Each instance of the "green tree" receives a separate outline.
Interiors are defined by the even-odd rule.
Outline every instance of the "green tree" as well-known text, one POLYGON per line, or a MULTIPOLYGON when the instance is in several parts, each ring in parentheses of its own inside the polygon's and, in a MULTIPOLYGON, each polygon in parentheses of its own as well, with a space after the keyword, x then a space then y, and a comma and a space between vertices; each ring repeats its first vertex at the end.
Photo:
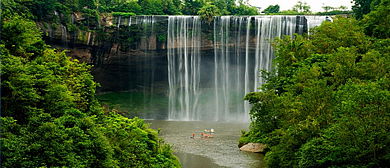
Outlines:
POLYGON ((226 0, 225 2, 224 0, 226 7, 226 11, 227 9, 228 14, 233 15, 236 13, 237 7, 235 1, 236 0, 226 0))
POLYGON ((173 155, 169 144, 165 144, 161 138, 140 119, 131 120, 116 114, 105 114, 95 96, 96 85, 90 72, 90 67, 66 56, 64 52, 57 52, 45 45, 34 22, 17 15, 8 15, 1 22, 1 33, 3 37, 1 44, 1 83, 2 87, 1 104, 2 113, 1 120, 1 140, 2 158, 1 167, 119 167, 125 165, 131 167, 181 167, 177 157, 173 155))
POLYGON ((354 6, 353 4, 352 9, 355 15, 355 18, 359 20, 363 18, 363 15, 367 14, 371 12, 371 7, 376 5, 379 4, 380 0, 354 0, 354 6))
POLYGON ((340 10, 347 10, 347 6, 345 6, 342 5, 336 9, 340 10))
POLYGON ((173 3, 179 11, 181 10, 182 6, 182 1, 180 0, 172 0, 173 3))
POLYGON ((207 4, 201 8, 198 12, 198 16, 199 14, 202 20, 207 20, 205 21, 209 24, 213 21, 214 17, 214 16, 218 16, 220 15, 220 11, 215 5, 207 4))
POLYGON ((45 19, 49 15, 53 15, 56 8, 56 0, 44 0, 42 1, 34 0, 32 1, 25 1, 19 2, 24 6, 25 6, 30 9, 30 12, 37 18, 35 19, 41 20, 45 19))
POLYGON ((374 7, 373 12, 372 10, 369 14, 365 15, 362 21, 363 27, 364 25, 365 32, 367 35, 383 39, 390 38, 390 1, 388 0, 382 0, 380 4, 374 7))
POLYGON ((197 13, 204 5, 205 4, 204 1, 200 0, 184 0, 182 11, 183 14, 186 15, 197 15, 197 13))
POLYGON ((138 2, 141 7, 143 16, 144 15, 164 15, 163 8, 161 0, 141 0, 143 1, 138 1, 138 2))
POLYGON ((322 6, 322 7, 325 11, 326 12, 331 11, 329 10, 334 10, 336 8, 329 6, 322 6))
POLYGON ((389 93, 390 58, 389 39, 373 40, 364 34, 364 29, 359 25, 357 20, 338 17, 332 22, 325 22, 320 26, 315 28, 308 37, 299 36, 276 39, 273 43, 276 50, 275 69, 269 72, 262 71, 262 76, 267 83, 261 87, 262 92, 248 93, 244 99, 254 105, 250 112, 252 122, 248 133, 244 133, 239 143, 254 142, 266 143, 268 147, 265 157, 268 167, 331 167, 335 165, 342 167, 387 167, 389 155, 387 151, 390 143, 389 135, 385 133, 390 127, 387 123, 390 119, 387 112, 390 107, 387 102, 390 100, 389 93))
POLYGON ((279 13, 280 6, 277 4, 275 5, 271 5, 262 11, 262 12, 267 14, 270 13, 279 13))
POLYGON ((129 1, 131 2, 126 2, 122 4, 113 6, 112 9, 113 10, 117 12, 120 12, 133 13, 141 15, 142 7, 135 1, 129 1))
POLYGON ((248 2, 247 1, 245 2, 242 0, 237 1, 239 2, 239 6, 237 8, 237 13, 236 11, 235 15, 258 15, 259 13, 258 9, 256 7, 250 6, 248 2))
POLYGON ((172 0, 161 0, 162 5, 163 7, 163 11, 165 14, 172 15, 179 15, 182 13, 179 11, 179 7, 181 5, 178 4, 179 6, 177 6, 175 4, 172 0))
POLYGON ((297 12, 310 13, 311 13, 310 8, 310 7, 307 3, 307 2, 298 1, 296 5, 293 6, 292 10, 297 12))
POLYGON ((229 5, 231 5, 231 1, 219 0, 212 0, 210 1, 205 3, 204 6, 208 5, 209 2, 211 5, 215 5, 219 10, 221 15, 228 15, 231 13, 228 10, 229 5))

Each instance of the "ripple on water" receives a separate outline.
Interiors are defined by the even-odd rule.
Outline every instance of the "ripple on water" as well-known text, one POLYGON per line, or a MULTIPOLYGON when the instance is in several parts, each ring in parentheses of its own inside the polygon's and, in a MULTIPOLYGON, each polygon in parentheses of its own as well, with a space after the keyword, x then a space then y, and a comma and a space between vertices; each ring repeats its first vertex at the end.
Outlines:
POLYGON ((151 123, 151 128, 157 129, 161 128, 160 134, 165 140, 167 142, 173 145, 173 149, 176 155, 181 159, 181 163, 184 168, 196 167, 203 162, 205 163, 204 167, 225 167, 250 168, 265 167, 264 155, 248 152, 240 151, 238 147, 238 141, 241 135, 241 130, 247 130, 249 126, 249 123, 235 123, 199 121, 171 121, 149 120, 145 122, 151 123), (215 131, 213 138, 201 138, 200 134, 203 130, 214 127, 215 131), (190 138, 193 132, 196 134, 194 139, 190 138))

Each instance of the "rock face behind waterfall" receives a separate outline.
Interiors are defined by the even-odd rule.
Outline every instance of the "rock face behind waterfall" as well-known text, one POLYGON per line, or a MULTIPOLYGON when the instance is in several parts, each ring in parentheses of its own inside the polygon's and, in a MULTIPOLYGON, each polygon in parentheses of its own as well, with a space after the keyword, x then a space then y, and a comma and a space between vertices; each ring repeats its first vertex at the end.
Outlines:
MULTIPOLYGON (((166 35, 167 27, 167 16, 141 16, 125 18, 117 17, 113 17, 104 13, 99 21, 100 29, 86 30, 82 30, 78 28, 72 28, 64 29, 64 25, 56 23, 55 24, 38 22, 36 26, 40 27, 46 42, 53 47, 67 50, 68 55, 80 61, 94 66, 92 70, 95 80, 102 85, 98 88, 98 92, 138 91, 144 91, 151 92, 151 83, 156 82, 154 91, 166 93, 167 83, 166 35)), ((83 19, 79 13, 72 14, 75 24, 83 19)))
MULTIPOLYGON (((38 23, 48 44, 54 47, 68 50, 68 55, 94 66, 92 70, 95 80, 102 85, 97 92, 141 92, 152 99, 154 95, 166 96, 169 100, 168 111, 165 118, 172 120, 202 120, 225 121, 249 121, 249 104, 243 102, 243 98, 246 93, 256 91, 264 81, 259 76, 259 69, 271 70, 274 52, 267 40, 286 35, 300 34, 307 33, 309 28, 318 25, 327 18, 320 16, 228 16, 216 17, 213 23, 205 24, 196 16, 133 16, 126 18, 102 15, 98 25, 91 30, 84 30, 59 24, 38 23)), ((84 20, 77 14, 72 14, 74 25, 78 25, 78 21, 84 20)))

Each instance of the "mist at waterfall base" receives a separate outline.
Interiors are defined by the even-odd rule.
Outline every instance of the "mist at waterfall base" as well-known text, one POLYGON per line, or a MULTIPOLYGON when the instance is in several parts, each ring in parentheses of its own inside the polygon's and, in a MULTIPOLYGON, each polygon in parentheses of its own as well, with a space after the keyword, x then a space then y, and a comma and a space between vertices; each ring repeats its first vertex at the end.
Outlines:
MULTIPOLYGON (((123 77, 131 86, 127 92, 142 92, 144 98, 142 105, 144 109, 155 110, 143 113, 137 113, 138 117, 150 119, 154 118, 170 120, 189 121, 207 120, 212 121, 229 121, 250 122, 249 113, 250 105, 243 100, 246 93, 257 91, 264 81, 260 77, 260 69, 271 70, 272 66, 272 59, 276 56, 268 40, 285 35, 301 34, 307 33, 309 29, 320 24, 326 20, 326 16, 229 16, 215 17, 214 21, 210 24, 202 22, 198 16, 138 16, 127 18, 119 18, 116 25, 121 29, 139 29, 142 34, 137 47, 141 54, 135 55, 130 54, 123 65, 128 65, 127 77, 123 77), (166 97, 166 101, 159 101, 160 105, 155 104, 157 98, 166 97), (161 42, 160 38, 166 36, 166 42, 161 42), (160 108, 152 108, 158 106, 160 108)), ((121 73, 127 67, 122 67, 121 73)))

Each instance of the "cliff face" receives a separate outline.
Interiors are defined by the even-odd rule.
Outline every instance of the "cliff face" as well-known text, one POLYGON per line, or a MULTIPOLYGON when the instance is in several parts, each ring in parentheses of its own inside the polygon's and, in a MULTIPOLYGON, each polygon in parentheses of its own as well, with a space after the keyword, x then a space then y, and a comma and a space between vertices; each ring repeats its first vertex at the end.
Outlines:
MULTIPOLYGON (((166 40, 167 26, 167 16, 142 16, 123 18, 121 16, 116 17, 106 14, 100 17, 98 29, 94 30, 81 29, 82 26, 70 28, 72 26, 59 23, 44 23, 40 22, 36 25, 41 28, 44 38, 48 44, 55 48, 62 50, 67 50, 68 55, 82 62, 93 65, 92 72, 96 81, 102 85, 97 91, 102 92, 125 91, 141 91, 150 90, 150 87, 157 87, 156 91, 166 92, 168 82, 166 78, 167 74, 167 53, 166 48, 167 44, 166 40)), ((72 16, 72 25, 76 25, 86 19, 75 13, 72 16)))
MULTIPOLYGON (((139 91, 145 94, 163 94, 167 95, 169 87, 168 80, 168 59, 167 55, 168 21, 169 16, 138 16, 124 17, 120 16, 114 17, 110 14, 102 14, 97 21, 92 22, 90 18, 74 12, 71 16, 71 24, 66 24, 61 22, 51 23, 44 23, 40 22, 36 25, 41 28, 45 41, 50 45, 61 50, 67 50, 68 55, 82 62, 93 65, 92 72, 96 81, 102 85, 97 92, 139 91)), ((202 24, 200 36, 200 54, 202 62, 202 74, 210 74, 200 76, 202 82, 200 87, 207 88, 214 87, 214 83, 212 77, 215 60, 215 55, 217 51, 231 55, 242 55, 242 60, 247 53, 251 57, 256 54, 257 34, 262 28, 254 26, 261 20, 255 20, 254 17, 238 17, 228 16, 218 20, 217 24, 202 24), (227 50, 222 52, 223 45, 229 48, 236 46, 236 50, 227 50), (227 28, 231 30, 230 35, 223 31, 222 30, 227 28), (220 41, 222 37, 227 39, 220 41)), ((296 18, 289 17, 294 20, 289 27, 294 28, 293 32, 301 34, 307 31, 308 26, 306 18, 297 16, 296 18)), ((170 38, 177 38, 177 43, 171 44, 171 48, 183 47, 179 41, 185 42, 192 38, 194 30, 189 29, 185 36, 177 35, 170 38), (181 40, 179 36, 186 39, 181 40)), ((171 23, 176 26, 170 28, 172 34, 182 31, 185 26, 193 23, 184 23, 171 23)), ((175 53, 175 57, 183 53, 175 53)), ((280 32, 288 31, 281 28, 280 32)), ((186 48, 183 52, 187 52, 186 48)))

